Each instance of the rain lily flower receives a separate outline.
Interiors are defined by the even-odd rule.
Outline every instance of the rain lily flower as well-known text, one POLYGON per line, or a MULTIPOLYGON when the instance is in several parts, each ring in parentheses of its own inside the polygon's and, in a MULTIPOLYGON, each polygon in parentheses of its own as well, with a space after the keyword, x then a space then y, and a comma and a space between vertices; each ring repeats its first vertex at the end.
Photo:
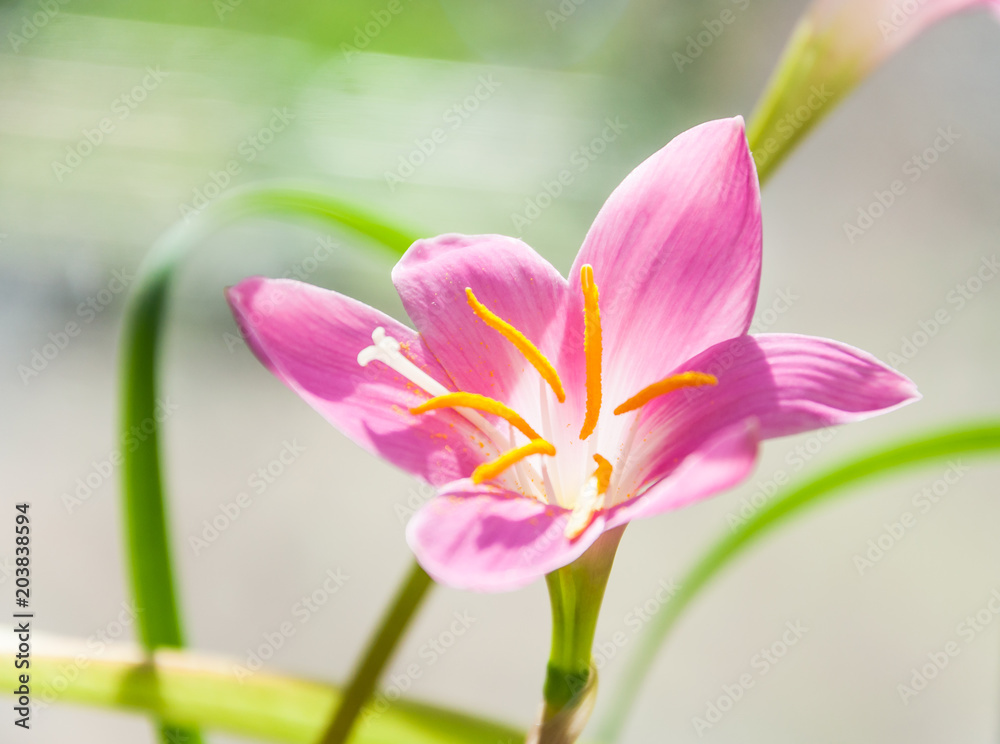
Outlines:
POLYGON ((960 11, 981 8, 989 9, 1000 19, 1000 0, 814 0, 799 22, 751 122, 749 138, 762 180, 806 133, 847 94, 882 63, 932 25, 960 11))
POLYGON ((576 561, 604 532, 697 501, 740 483, 752 471, 760 440, 863 419, 917 399, 913 383, 864 352, 827 339, 787 334, 748 335, 759 289, 762 237, 758 182, 741 118, 709 122, 679 136, 629 174, 600 211, 566 279, 523 241, 497 235, 446 235, 414 243, 395 267, 391 276, 416 331, 372 308, 335 292, 288 280, 248 279, 228 291, 229 302, 253 352, 273 373, 357 444, 438 487, 439 492, 408 523, 407 538, 420 563, 437 582, 479 591, 512 590, 576 561))

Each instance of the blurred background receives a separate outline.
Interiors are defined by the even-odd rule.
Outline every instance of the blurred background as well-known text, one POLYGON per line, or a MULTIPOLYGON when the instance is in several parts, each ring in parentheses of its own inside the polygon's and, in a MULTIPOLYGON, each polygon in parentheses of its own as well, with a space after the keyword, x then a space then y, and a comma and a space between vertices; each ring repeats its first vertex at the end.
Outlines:
MULTIPOLYGON (((151 242, 184 214, 237 185, 261 179, 303 178, 390 217, 420 234, 497 232, 521 236, 565 271, 603 200, 630 169, 682 130, 709 119, 750 112, 804 3, 784 0, 515 0, 382 0, 327 3, 187 0, 172 3, 38 0, 0 4, 0 328, 3 500, 34 503, 37 628, 84 639, 133 633, 117 624, 128 601, 114 466, 118 333, 126 290, 151 242), (689 43, 726 9, 736 20, 694 57, 689 43), (573 181, 544 210, 531 208, 563 168, 573 181), (31 371, 32 358, 71 324, 80 331, 31 371)), ((833 336, 891 361, 917 382, 925 399, 898 413, 826 434, 769 442, 755 477, 740 489, 683 511, 630 526, 619 553, 597 634, 604 702, 659 592, 744 510, 781 482, 887 439, 1000 409, 999 279, 977 279, 979 267, 1000 255, 1000 30, 986 14, 970 13, 933 28, 865 83, 793 155, 764 189, 765 268, 756 329, 833 336), (859 236, 844 229, 897 178, 907 191, 859 236), (953 133, 932 164, 911 173, 942 128, 953 133)), ((628 742, 995 741, 1000 730, 1000 621, 969 632, 967 615, 993 620, 987 604, 1000 583, 998 467, 971 459, 872 484, 817 510, 752 551, 694 606, 665 648, 625 736, 628 742), (962 652, 906 705, 897 688, 951 640, 962 652), (696 723, 745 672, 755 684, 710 728, 696 723), (794 645, 781 649, 788 622, 801 628, 794 645)), ((323 679, 342 680, 411 558, 402 537, 406 519, 430 492, 350 444, 265 371, 237 338, 221 289, 250 274, 297 275, 403 315, 389 281, 390 260, 313 225, 259 220, 243 222, 200 246, 177 287, 164 362, 167 478, 182 601, 192 647, 245 662, 288 620, 295 628, 265 667, 323 679), (234 520, 221 517, 242 492, 252 501, 234 520), (328 571, 342 572, 336 594, 322 590, 328 571), (302 620, 302 599, 323 598, 302 620)), ((393 673, 420 665, 408 694, 527 727, 536 714, 548 648, 548 601, 542 582, 511 595, 480 595, 438 589, 394 662, 393 673), (461 636, 448 636, 456 612, 466 618, 461 636)), ((35 716, 30 739, 40 742, 154 741, 145 718, 54 705, 35 716)), ((0 554, 6 566, 14 547, 5 539, 0 554)))

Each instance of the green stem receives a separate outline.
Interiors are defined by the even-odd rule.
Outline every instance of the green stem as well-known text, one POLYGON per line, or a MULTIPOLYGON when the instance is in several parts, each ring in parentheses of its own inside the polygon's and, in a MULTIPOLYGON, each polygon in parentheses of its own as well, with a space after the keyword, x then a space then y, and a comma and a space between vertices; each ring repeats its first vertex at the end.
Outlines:
POLYGON ((385 614, 349 682, 343 694, 343 698, 319 744, 341 744, 347 741, 363 707, 371 696, 385 667, 430 588, 434 582, 415 561, 392 605, 385 614))
MULTIPOLYGON (((238 189, 221 198, 196 217, 176 223, 155 245, 142 267, 126 308, 121 345, 121 407, 122 481, 126 535, 132 591, 140 611, 138 622, 140 639, 146 650, 182 647, 184 640, 171 557, 161 459, 160 426, 170 411, 158 404, 157 397, 160 388, 157 374, 169 294, 175 275, 185 256, 208 235, 240 218, 263 214, 297 214, 327 220, 368 237, 398 256, 412 241, 409 236, 345 202, 298 186, 266 185, 238 189)), ((167 744, 199 744, 198 733, 167 728, 162 733, 167 744)))
MULTIPOLYGON (((54 704, 73 704, 149 714, 181 728, 203 728, 250 739, 295 744, 315 744, 334 709, 342 699, 339 689, 327 684, 284 676, 259 670, 249 675, 233 673, 240 660, 207 657, 187 651, 161 651, 147 657, 108 647, 101 652, 83 640, 47 637, 33 652, 31 660, 32 703, 41 711, 54 704), (44 653, 43 648, 49 644, 60 649, 58 654, 44 653)), ((474 744, 523 740, 523 731, 442 708, 400 699, 388 711, 374 719, 355 735, 356 744, 474 744)), ((0 689, 9 692, 18 686, 14 647, 5 640, 0 646, 0 689)))
POLYGON ((958 455, 974 456, 1000 453, 1000 421, 990 421, 906 441, 846 462, 780 494, 732 532, 716 542, 695 564, 682 581, 679 591, 647 627, 629 657, 619 685, 613 694, 606 718, 599 729, 597 740, 609 744, 618 740, 657 654, 677 622, 696 597, 740 554, 772 529, 791 520, 846 486, 879 475, 885 475, 912 465, 958 455))
POLYGON ((624 527, 620 527, 604 534, 576 561, 546 576, 551 602, 553 622, 551 648, 544 688, 544 706, 535 741, 539 744, 553 744, 574 741, 588 719, 596 691, 595 671, 592 664, 592 649, 600 609, 615 555, 624 527))
POLYGON ((591 652, 597 612, 593 613, 594 619, 578 616, 580 605, 574 571, 570 565, 546 575, 550 598, 553 623, 552 641, 544 688, 544 698, 548 716, 554 716, 570 705, 587 683, 590 673, 591 652))

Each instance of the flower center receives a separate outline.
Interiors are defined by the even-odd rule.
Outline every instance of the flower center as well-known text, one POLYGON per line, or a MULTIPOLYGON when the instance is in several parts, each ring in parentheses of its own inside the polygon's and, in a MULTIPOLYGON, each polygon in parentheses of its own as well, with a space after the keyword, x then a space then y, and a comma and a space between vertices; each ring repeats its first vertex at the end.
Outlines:
MULTIPOLYGON (((573 509, 564 532, 572 540, 582 534, 605 505, 607 492, 615 494, 629 484, 624 475, 629 454, 637 435, 641 408, 654 399, 683 388, 718 384, 714 376, 698 372, 686 372, 668 377, 644 388, 613 410, 614 415, 635 414, 622 445, 617 469, 596 450, 598 436, 589 442, 590 455, 597 466, 571 494, 562 489, 559 463, 549 469, 547 458, 556 458, 557 451, 550 438, 561 435, 561 430, 553 427, 569 417, 551 416, 546 385, 552 390, 559 404, 566 404, 566 393, 556 367, 521 331, 499 317, 477 299, 471 288, 466 288, 467 301, 474 314, 508 341, 539 373, 541 380, 540 396, 541 435, 518 413, 500 401, 474 393, 450 391, 427 374, 403 354, 399 342, 379 327, 372 334, 373 345, 362 350, 357 357, 360 367, 378 360, 427 392, 432 397, 410 410, 412 414, 419 415, 435 410, 452 409, 478 429, 497 452, 495 458, 478 466, 470 477, 475 484, 496 480, 511 482, 516 491, 547 504, 557 504, 573 509), (484 413, 506 422, 510 430, 507 436, 485 417, 484 413), (538 458, 541 476, 529 458, 538 458), (515 431, 524 437, 520 445, 516 439, 515 431)), ((598 288, 591 265, 584 265, 580 277, 583 299, 586 406, 578 440, 588 440, 596 432, 602 404, 602 366, 603 348, 598 288)))

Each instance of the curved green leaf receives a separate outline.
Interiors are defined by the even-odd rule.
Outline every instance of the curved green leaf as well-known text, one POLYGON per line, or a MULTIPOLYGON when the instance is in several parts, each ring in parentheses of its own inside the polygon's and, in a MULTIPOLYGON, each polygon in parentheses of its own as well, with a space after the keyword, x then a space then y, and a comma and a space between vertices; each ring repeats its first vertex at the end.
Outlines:
MULTIPOLYGON (((158 650, 149 662, 136 652, 125 659, 108 651, 97 659, 83 642, 59 641, 60 654, 38 653, 45 643, 36 637, 36 650, 31 659, 31 683, 35 716, 51 703, 71 703, 148 713, 178 728, 200 728, 289 744, 314 744, 342 696, 336 687, 261 671, 245 676, 234 675, 237 660, 212 659, 188 652, 158 650)), ((356 744, 498 744, 523 740, 524 733, 504 725, 425 704, 400 700, 383 710, 377 708, 359 727, 352 741, 356 744)), ((17 688, 14 654, 8 642, 0 653, 0 689, 9 691, 17 688)))
MULTIPOLYGON (((131 446, 123 448, 122 480, 127 544, 133 597, 144 610, 139 620, 139 634, 145 648, 150 651, 163 647, 181 647, 184 642, 171 559, 169 534, 163 485, 159 431, 164 412, 159 409, 157 371, 170 287, 185 256, 210 234, 243 217, 269 215, 297 215, 327 221, 365 237, 394 255, 399 255, 414 241, 409 235, 369 213, 339 199, 293 185, 265 185, 233 190, 199 213, 177 223, 155 245, 142 266, 126 307, 121 344, 121 394, 120 435, 131 446), (130 436, 140 430, 145 437, 130 436)), ((188 743, 197 744, 197 733, 185 732, 188 743)), ((170 741, 170 731, 164 731, 164 739, 170 741)))
POLYGON ((612 699, 608 714, 598 732, 598 741, 609 743, 618 739, 657 654, 680 617, 708 585, 745 550, 773 529, 805 514, 809 509, 841 491, 843 487, 876 476, 882 476, 940 459, 960 455, 974 456, 1000 453, 1000 420, 966 426, 909 440, 851 460, 831 469, 780 494, 732 532, 719 540, 700 558, 682 580, 678 592, 647 626, 627 661, 625 671, 612 699))

